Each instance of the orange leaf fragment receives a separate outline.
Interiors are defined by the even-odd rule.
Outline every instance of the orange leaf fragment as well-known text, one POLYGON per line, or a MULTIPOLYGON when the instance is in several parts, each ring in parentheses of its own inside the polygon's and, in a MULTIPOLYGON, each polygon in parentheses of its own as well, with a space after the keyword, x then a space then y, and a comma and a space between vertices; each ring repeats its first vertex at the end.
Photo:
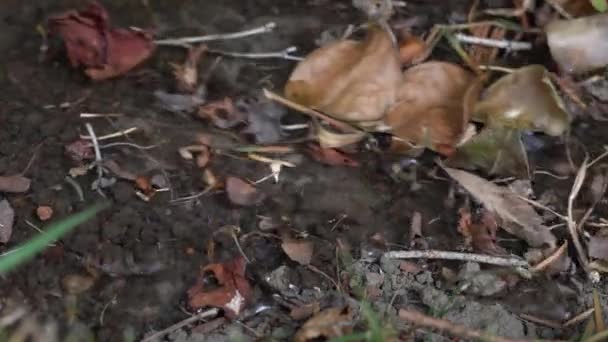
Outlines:
POLYGON ((209 306, 223 308, 228 318, 236 318, 246 306, 250 302, 253 292, 248 280, 245 278, 246 262, 243 257, 239 257, 227 262, 212 264, 203 267, 195 285, 188 290, 188 303, 191 308, 197 309, 209 306), (216 289, 207 290, 205 284, 208 276, 213 276, 219 285, 216 289))

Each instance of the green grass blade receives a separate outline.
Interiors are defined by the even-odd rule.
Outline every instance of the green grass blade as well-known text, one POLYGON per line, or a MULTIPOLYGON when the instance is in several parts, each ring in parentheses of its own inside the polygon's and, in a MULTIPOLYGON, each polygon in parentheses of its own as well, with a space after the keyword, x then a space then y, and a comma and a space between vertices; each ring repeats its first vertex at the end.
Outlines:
POLYGON ((0 257, 0 275, 10 271, 20 264, 32 258, 49 244, 54 242, 79 225, 93 218, 96 214, 110 206, 110 202, 102 202, 94 205, 80 212, 76 213, 48 226, 45 232, 40 234, 19 246, 14 249, 14 251, 10 251, 4 256, 0 257))

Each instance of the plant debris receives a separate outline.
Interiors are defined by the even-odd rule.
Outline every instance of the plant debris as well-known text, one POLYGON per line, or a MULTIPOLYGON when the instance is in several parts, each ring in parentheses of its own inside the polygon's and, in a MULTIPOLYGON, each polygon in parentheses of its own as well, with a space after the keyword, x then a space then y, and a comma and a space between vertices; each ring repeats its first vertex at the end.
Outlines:
POLYGON ((353 329, 352 322, 353 315, 349 308, 330 308, 320 312, 305 322, 296 334, 294 338, 294 342, 308 342, 320 339, 330 339, 340 337, 350 333, 353 329))
POLYGON ((256 205, 262 202, 266 197, 264 193, 259 190, 253 185, 237 177, 230 176, 226 178, 225 185, 226 192, 230 201, 234 204, 244 206, 249 206, 256 205))
POLYGON ((246 262, 243 257, 238 257, 230 261, 219 264, 211 264, 202 268, 201 272, 196 284, 188 290, 188 305, 192 308, 197 309, 209 306, 221 308, 229 318, 236 318, 249 303, 253 294, 249 281, 245 278, 246 262), (217 282, 218 287, 214 289, 207 289, 208 277, 212 277, 217 282))
POLYGON ((64 42, 71 65, 76 68, 81 66, 85 68, 85 74, 93 80, 102 80, 122 75, 143 62, 152 54, 154 47, 150 34, 140 30, 117 28, 111 28, 109 14, 98 2, 92 1, 86 9, 80 11, 70 10, 64 13, 50 18, 48 22, 49 30, 51 35, 60 37, 64 42))

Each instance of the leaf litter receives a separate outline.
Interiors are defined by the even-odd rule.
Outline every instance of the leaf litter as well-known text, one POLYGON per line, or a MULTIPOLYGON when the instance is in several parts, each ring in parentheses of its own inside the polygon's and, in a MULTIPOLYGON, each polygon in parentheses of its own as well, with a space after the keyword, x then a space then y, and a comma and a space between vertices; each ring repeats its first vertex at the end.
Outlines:
MULTIPOLYGON (((366 13, 371 22, 314 51, 298 63, 284 87, 285 98, 293 104, 287 106, 313 117, 311 121, 290 125, 291 113, 277 99, 254 92, 245 95, 218 97, 199 74, 198 66, 203 55, 222 52, 202 45, 192 45, 192 38, 175 40, 170 44, 189 48, 184 64, 170 64, 178 94, 158 90, 155 94, 162 107, 172 112, 192 114, 207 121, 232 139, 225 145, 217 139, 202 139, 177 151, 187 164, 196 165, 206 189, 223 189, 231 203, 264 213, 268 206, 290 206, 255 186, 268 178, 287 188, 293 177, 278 177, 282 166, 296 167, 299 163, 291 162, 293 154, 305 153, 318 162, 332 166, 358 166, 371 164, 364 154, 356 155, 364 147, 376 152, 381 151, 378 133, 391 135, 410 149, 429 149, 447 159, 446 164, 452 167, 481 170, 485 174, 531 178, 534 171, 528 162, 525 138, 533 131, 560 138, 569 129, 572 118, 558 92, 566 93, 567 76, 553 74, 542 65, 531 65, 509 70, 507 74, 494 81, 493 69, 505 71, 504 67, 494 65, 522 46, 533 46, 521 32, 531 30, 529 17, 535 9, 535 3, 526 1, 516 9, 483 11, 484 18, 511 14, 522 21, 520 25, 505 21, 473 22, 482 15, 475 6, 469 10, 469 22, 473 27, 443 25, 438 37, 446 37, 470 70, 457 64, 435 60, 420 63, 431 55, 436 42, 431 31, 426 42, 409 32, 396 40, 388 17, 404 14, 396 1, 356 1, 352 3, 366 13), (219 158, 248 159, 267 164, 272 173, 255 182, 226 174, 219 158), (354 38, 363 30, 363 40, 354 38), (463 50, 462 44, 472 45, 463 50)), ((530 244, 530 263, 545 271, 567 254, 565 241, 557 250, 557 238, 530 204, 509 189, 462 170, 445 167, 445 171, 484 206, 479 212, 462 211, 458 229, 465 238, 466 247, 494 258, 495 264, 501 265, 509 251, 498 244, 497 231, 499 227, 530 244)), ((107 12, 98 3, 82 11, 69 11, 50 20, 51 33, 63 39, 72 67, 83 67, 90 78, 98 80, 120 76, 147 60, 155 49, 155 44, 165 44, 172 40, 152 41, 150 33, 137 29, 118 29, 111 26, 107 12), (83 39, 87 44, 74 44, 83 39)), ((197 309, 209 306, 223 308, 228 318, 238 318, 251 300, 252 286, 245 274, 248 257, 204 266, 196 285, 188 291, 190 307, 197 309)), ((293 307, 307 308, 299 317, 314 316, 296 333, 295 340, 342 337, 352 341, 354 314, 339 305, 321 311, 317 298, 307 304, 298 299, 293 307)), ((150 176, 137 174, 119 175, 121 168, 109 155, 100 158, 94 138, 65 147, 79 164, 91 160, 125 180, 149 198, 156 190, 150 176)), ((588 48, 577 46, 577 53, 558 51, 550 24, 547 29, 551 54, 564 71, 575 74, 605 66, 605 61, 589 55, 580 65, 576 65, 588 48)), ((325 250, 302 231, 303 238, 285 238, 276 243, 288 259, 306 267, 325 250)), ((506 275, 484 270, 463 278, 478 285, 471 286, 473 295, 490 296, 510 290, 516 284, 506 275)), ((368 300, 387 297, 386 288, 399 271, 371 270, 364 270, 368 300)), ((591 236, 582 231, 590 257, 603 260, 604 234, 600 230, 591 236)), ((236 219, 246 223, 249 209, 232 207, 222 221, 236 219)), ((413 263, 403 270, 413 270, 418 281, 430 274, 425 263, 413 263)), ((425 223, 424 250, 434 243, 430 226, 446 217, 437 217, 425 223)), ((280 228, 300 229, 305 227, 290 227, 290 210, 281 210, 280 228)), ((462 336, 487 337, 476 330, 465 333, 457 326, 447 325, 446 331, 460 331, 462 336)), ((421 215, 415 207, 411 232, 421 232, 421 215)), ((297 179, 295 183, 301 192, 296 202, 311 198, 302 196, 310 181, 297 179)), ((386 184, 375 184, 378 197, 394 200, 386 191, 386 184)), ((340 291, 356 289, 332 279, 332 273, 324 274, 340 291)), ((419 318, 434 327, 446 327, 442 322, 419 318)), ((568 224, 574 223, 573 205, 569 202, 568 224)), ((336 231, 352 229, 349 225, 335 223, 336 231)), ((431 172, 422 176, 424 183, 437 176, 431 172)), ((191 257, 198 253, 191 245, 186 254, 191 257)), ((233 57, 250 58, 247 53, 232 53, 233 57)), ((366 336, 374 335, 371 318, 366 336)), ((262 231, 263 237, 270 240, 278 238, 262 231)), ((438 251, 434 257, 442 259, 446 252, 438 251)), ((419 255, 435 251, 409 251, 419 255)), ((381 153, 376 159, 385 159, 389 153, 381 153)), ((416 177, 427 169, 413 170, 416 177)), ((240 254, 246 255, 235 237, 240 254)), ((264 33, 271 30, 270 26, 256 32, 264 33)), ((211 213, 207 222, 216 222, 211 213)), ((576 19, 562 22, 574 25, 576 19)), ((467 260, 458 254, 454 260, 467 260)), ((562 35, 573 33, 564 28, 562 35)), ((306 292, 298 290, 297 298, 306 292)))

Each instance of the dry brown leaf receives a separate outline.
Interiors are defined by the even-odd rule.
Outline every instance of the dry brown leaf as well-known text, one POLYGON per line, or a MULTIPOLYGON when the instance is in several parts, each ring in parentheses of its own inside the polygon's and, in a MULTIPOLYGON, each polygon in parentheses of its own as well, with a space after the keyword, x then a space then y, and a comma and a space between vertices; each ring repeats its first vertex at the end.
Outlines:
POLYGON ((0 243, 7 243, 10 239, 12 235, 13 226, 15 214, 13 209, 10 204, 7 200, 2 200, 0 203, 0 243))
POLYGON ((306 304, 292 308, 289 315, 294 320, 302 320, 308 318, 314 314, 320 311, 320 305, 317 301, 312 303, 306 304))
POLYGON ((302 105, 318 109, 336 118, 348 121, 371 121, 381 119, 388 108, 393 105, 396 99, 397 90, 401 81, 400 62, 398 52, 393 45, 390 35, 379 27, 373 27, 369 32, 365 41, 344 40, 329 44, 314 51, 296 67, 285 87, 285 94, 288 99, 302 105))
POLYGON ((508 188, 504 187, 498 186, 480 177, 465 171, 444 167, 445 171, 462 186, 488 210, 498 216, 500 226, 508 232, 523 239, 530 245, 534 247, 539 247, 546 245, 554 249, 556 245, 556 238, 547 227, 543 225, 543 220, 539 214, 526 202, 508 188))
POLYGON ((415 36, 409 36, 401 43, 399 48, 399 52, 401 63, 405 64, 409 64, 421 57, 425 53, 427 49, 425 42, 421 39, 415 36))
POLYGON ((232 128, 247 121, 245 115, 238 110, 234 104, 233 100, 226 96, 225 98, 207 103, 204 105, 199 107, 198 116, 202 119, 210 120, 216 127, 224 129, 232 128))
POLYGON ((239 257, 230 261, 219 264, 211 264, 203 267, 195 285, 188 290, 188 304, 191 308, 198 309, 207 306, 222 308, 230 319, 237 317, 250 301, 253 294, 252 288, 245 276, 246 262, 243 257, 239 257), (207 288, 208 278, 210 275, 214 277, 219 287, 209 290, 207 288))
POLYGON ((264 193, 260 191, 253 185, 237 177, 229 176, 225 182, 225 187, 229 200, 234 204, 245 206, 250 206, 258 204, 263 201, 266 197, 264 193))
POLYGON ((399 89, 398 102, 387 114, 385 121, 395 136, 417 145, 422 145, 443 154, 450 154, 460 139, 470 119, 465 111, 465 95, 472 84, 473 79, 472 74, 457 65, 443 62, 428 62, 413 67, 405 71, 403 82, 399 89))
POLYGON ((0 176, 0 192, 16 193, 20 193, 25 192, 29 190, 31 184, 31 180, 21 175, 17 174, 17 175, 4 176, 0 176))
POLYGON ((314 250, 314 241, 304 240, 285 239, 282 243, 281 246, 286 255, 292 260, 302 265, 309 265, 312 259, 313 254, 314 250))
POLYGON ((570 119, 562 101, 551 82, 549 73, 543 65, 529 65, 518 69, 495 82, 485 91, 484 98, 475 105, 474 112, 474 118, 485 123, 489 126, 528 130, 537 130, 553 136, 561 135, 569 126, 570 119))
POLYGON ((330 308, 320 312, 305 323, 296 334, 294 338, 294 342, 308 342, 323 339, 327 340, 338 337, 343 336, 352 332, 353 324, 352 320, 353 316, 351 312, 348 308, 330 308))

